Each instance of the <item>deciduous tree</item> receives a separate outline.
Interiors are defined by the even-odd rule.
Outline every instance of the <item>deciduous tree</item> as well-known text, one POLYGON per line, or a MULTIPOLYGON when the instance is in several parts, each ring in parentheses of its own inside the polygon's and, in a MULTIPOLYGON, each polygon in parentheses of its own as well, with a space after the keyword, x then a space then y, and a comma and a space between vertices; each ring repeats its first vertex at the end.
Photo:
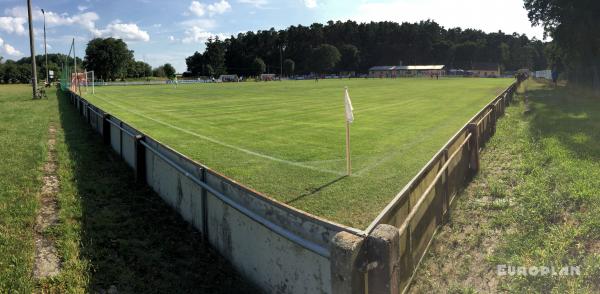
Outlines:
POLYGON ((266 71, 266 67, 265 63, 262 58, 256 57, 253 62, 252 65, 252 74, 256 76, 258 76, 262 74, 266 71))
POLYGON ((327 44, 322 44, 313 51, 312 56, 312 68, 318 73, 324 73, 333 69, 340 60, 341 56, 337 48, 331 45, 327 44))
POLYGON ((88 70, 93 70, 98 77, 110 80, 114 80, 118 77, 121 77, 126 74, 127 66, 133 59, 133 51, 129 50, 127 44, 121 39, 112 38, 98 38, 92 39, 88 44, 85 51, 86 55, 84 60, 85 66, 88 70))

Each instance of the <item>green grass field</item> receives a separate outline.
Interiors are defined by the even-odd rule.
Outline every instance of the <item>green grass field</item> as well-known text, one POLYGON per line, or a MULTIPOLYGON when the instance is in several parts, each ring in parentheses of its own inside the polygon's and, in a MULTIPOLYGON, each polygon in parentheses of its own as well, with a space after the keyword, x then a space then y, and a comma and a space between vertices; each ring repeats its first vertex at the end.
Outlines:
POLYGON ((86 94, 85 98, 140 130, 213 169, 269 196, 316 215, 348 225, 364 228, 393 197, 467 120, 511 83, 511 79, 432 79, 362 80, 291 81, 285 82, 211 84, 168 86, 96 87, 96 95, 86 94), (355 121, 351 126, 353 175, 345 178, 345 131, 343 93, 344 86, 348 86, 355 110, 355 121))
POLYGON ((31 99, 31 88, 19 85, 1 85, 0 90, 0 156, 2 160, 0 166, 0 292, 14 290, 13 292, 30 293, 32 289, 29 284, 32 269, 34 244, 33 239, 33 226, 38 203, 36 196, 42 185, 41 179, 42 175, 41 168, 46 156, 46 145, 49 121, 51 117, 47 101, 35 104, 31 99))

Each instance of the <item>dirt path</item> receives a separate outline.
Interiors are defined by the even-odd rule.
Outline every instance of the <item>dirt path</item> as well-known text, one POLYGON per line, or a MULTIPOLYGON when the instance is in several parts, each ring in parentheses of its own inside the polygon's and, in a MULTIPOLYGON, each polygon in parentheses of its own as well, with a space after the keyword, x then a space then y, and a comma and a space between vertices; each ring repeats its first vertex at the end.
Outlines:
POLYGON ((44 233, 48 228, 54 225, 58 222, 58 210, 57 195, 59 191, 59 180, 57 174, 57 167, 58 165, 56 147, 56 127, 52 123, 49 128, 48 151, 48 157, 44 167, 43 185, 40 196, 41 207, 37 216, 34 231, 35 237, 35 262, 33 272, 34 279, 39 279, 56 276, 60 271, 60 259, 54 241, 51 237, 44 233))

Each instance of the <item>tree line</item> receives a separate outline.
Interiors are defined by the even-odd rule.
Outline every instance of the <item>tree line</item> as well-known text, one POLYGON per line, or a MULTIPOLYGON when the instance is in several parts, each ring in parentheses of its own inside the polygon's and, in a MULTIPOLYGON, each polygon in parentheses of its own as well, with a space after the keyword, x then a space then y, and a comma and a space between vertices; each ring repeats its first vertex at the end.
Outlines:
MULTIPOLYGON (((176 70, 173 66, 167 63, 156 68, 152 68, 148 63, 141 61, 136 61, 133 56, 133 51, 128 49, 127 45, 122 39, 106 38, 97 38, 90 41, 87 45, 84 59, 77 57, 78 72, 89 71, 94 71, 95 78, 98 80, 112 81, 120 79, 136 79, 153 77, 168 78, 174 78, 176 70)), ((0 83, 30 83, 32 74, 31 71, 31 58, 27 56, 16 61, 12 60, 7 60, 2 63, 3 59, 0 55, 0 83)), ((62 54, 48 54, 48 69, 54 72, 54 80, 58 80, 61 76, 63 64, 72 67, 74 63, 73 57, 62 54)), ((41 81, 46 79, 45 55, 36 55, 36 62, 38 73, 38 77, 41 81)))
MULTIPOLYGON (((16 60, 8 60, 2 62, 3 59, 0 55, 0 83, 30 83, 32 74, 31 61, 31 57, 26 57, 16 60)), ((62 54, 48 54, 48 69, 54 72, 54 77, 59 77, 61 72, 63 63, 73 64, 74 62, 73 57, 62 54)), ((39 79, 45 80, 47 73, 45 59, 45 55, 37 55, 36 58, 37 74, 39 79)), ((78 64, 82 65, 82 60, 78 57, 77 60, 78 64)))
POLYGON ((278 31, 274 29, 242 33, 223 40, 216 38, 208 39, 204 52, 197 52, 185 59, 190 76, 213 76, 222 74, 255 75, 265 72, 270 73, 299 74, 341 72, 367 72, 370 67, 378 65, 388 65, 445 64, 447 68, 470 69, 474 63, 485 62, 499 63, 504 70, 515 70, 523 68, 536 69, 546 69, 548 65, 546 56, 549 49, 549 44, 520 34, 507 34, 503 32, 486 33, 480 30, 455 28, 446 29, 432 20, 415 23, 378 22, 358 23, 353 21, 337 22, 330 21, 326 24, 315 23, 309 26, 292 26, 278 31))
MULTIPOLYGON (((414 23, 374 22, 366 23, 331 21, 326 24, 315 23, 309 26, 293 26, 277 31, 273 29, 242 33, 223 40, 216 38, 209 38, 203 52, 196 52, 185 59, 189 76, 218 76, 226 73, 250 76, 266 73, 298 74, 346 72, 366 73, 371 66, 384 65, 444 64, 447 68, 470 69, 474 63, 491 62, 500 64, 504 70, 562 68, 572 78, 591 84, 595 76, 597 81, 600 68, 598 37, 592 26, 582 29, 585 24, 595 24, 599 18, 580 16, 583 21, 578 22, 579 17, 563 17, 571 22, 558 25, 556 18, 548 18, 546 14, 556 15, 561 8, 543 6, 544 0, 525 0, 526 7, 530 10, 530 17, 534 23, 546 24, 548 33, 554 40, 549 43, 515 33, 507 34, 502 32, 486 33, 480 30, 455 28, 447 29, 430 20, 414 23)), ((95 38, 88 43, 85 52, 85 57, 81 64, 88 70, 93 70, 97 79, 110 80, 147 77, 151 76, 173 78, 176 70, 169 64, 154 68, 142 61, 136 61, 132 52, 123 40, 112 38, 95 38)), ((17 61, 0 62, 0 82, 28 82, 31 68, 26 66, 30 58, 23 58, 17 61)), ((60 75, 61 54, 49 54, 50 68, 60 75)), ((43 70, 44 58, 37 58, 40 79, 45 76, 43 70)), ((597 4, 593 3, 589 6, 597 10, 597 4)))
POLYGON ((96 38, 87 43, 85 52, 84 65, 86 69, 93 70, 95 75, 98 79, 112 81, 119 79, 132 78, 164 77, 171 78, 175 78, 175 70, 173 66, 168 63, 153 69, 149 64, 143 61, 136 61, 134 57, 134 51, 129 49, 127 45, 122 39, 108 38, 96 38))

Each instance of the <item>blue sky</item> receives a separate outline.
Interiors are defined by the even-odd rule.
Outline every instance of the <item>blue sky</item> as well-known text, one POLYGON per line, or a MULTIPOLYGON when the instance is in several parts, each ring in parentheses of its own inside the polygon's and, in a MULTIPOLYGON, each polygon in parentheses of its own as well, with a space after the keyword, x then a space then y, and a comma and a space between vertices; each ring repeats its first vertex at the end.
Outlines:
MULTIPOLYGON (((329 20, 354 20, 360 22, 387 20, 401 22, 415 22, 420 20, 433 19, 445 27, 477 28, 487 32, 498 31, 524 33, 531 37, 542 38, 542 28, 530 26, 522 0, 382 0, 375 1, 359 0, 177 0, 168 1, 148 0, 83 0, 79 1, 65 0, 33 0, 34 11, 33 15, 37 54, 43 52, 42 15, 40 9, 46 10, 48 52, 68 53, 71 38, 75 38, 78 56, 82 57, 85 46, 91 38, 112 36, 124 39, 135 53, 136 59, 145 61, 155 66, 168 62, 174 65, 179 72, 185 71, 185 57, 204 49, 204 43, 209 36, 227 36, 247 31, 273 28, 280 29, 292 25, 309 25, 314 22, 325 22, 329 20)), ((7 59, 17 59, 29 54, 26 0, 0 0, 0 55, 7 59)))

